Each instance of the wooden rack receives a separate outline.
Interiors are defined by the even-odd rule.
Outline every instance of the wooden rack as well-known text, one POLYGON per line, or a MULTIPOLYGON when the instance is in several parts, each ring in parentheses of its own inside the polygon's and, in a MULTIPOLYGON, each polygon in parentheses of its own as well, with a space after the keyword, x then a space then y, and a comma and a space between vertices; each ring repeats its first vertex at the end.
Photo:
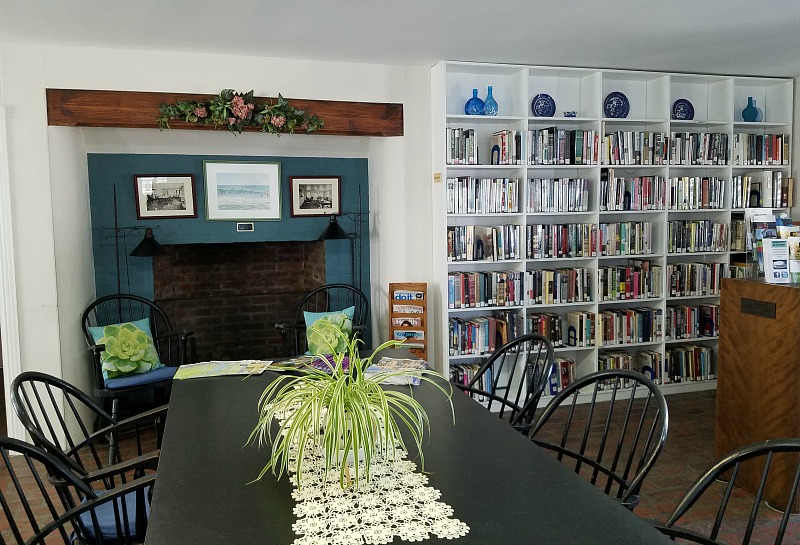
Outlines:
POLYGON ((427 317, 427 283, 389 283, 389 329, 390 339, 399 340, 405 340, 404 346, 417 356, 427 360, 428 356, 427 317))

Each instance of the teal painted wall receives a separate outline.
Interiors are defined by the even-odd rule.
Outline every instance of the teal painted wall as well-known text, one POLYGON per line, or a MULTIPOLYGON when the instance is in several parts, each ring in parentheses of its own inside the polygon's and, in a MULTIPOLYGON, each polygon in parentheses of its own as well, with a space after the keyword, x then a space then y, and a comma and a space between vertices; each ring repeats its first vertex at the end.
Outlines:
MULTIPOLYGON (((162 245, 207 243, 316 240, 330 220, 323 217, 292 218, 290 214, 289 176, 341 176, 341 209, 346 212, 358 211, 358 196, 360 187, 362 211, 367 212, 369 200, 367 159, 358 158, 329 158, 124 154, 88 154, 88 165, 92 235, 97 296, 118 292, 115 254, 113 190, 116 185, 118 226, 149 226, 154 228, 154 236, 162 245), (276 221, 255 221, 253 233, 237 233, 235 221, 206 221, 203 163, 207 161, 267 161, 280 163, 282 220, 276 221), (134 178, 138 174, 194 174, 198 218, 137 220, 134 178)), ((121 291, 153 298, 152 259, 127 256, 141 240, 142 232, 119 238, 121 291)), ((326 241, 326 282, 352 284, 351 245, 349 240, 326 241)), ((362 289, 369 297, 369 247, 368 224, 366 220, 362 225, 361 264, 362 289)), ((355 232, 355 222, 345 217, 340 219, 341 226, 349 233, 355 232)))

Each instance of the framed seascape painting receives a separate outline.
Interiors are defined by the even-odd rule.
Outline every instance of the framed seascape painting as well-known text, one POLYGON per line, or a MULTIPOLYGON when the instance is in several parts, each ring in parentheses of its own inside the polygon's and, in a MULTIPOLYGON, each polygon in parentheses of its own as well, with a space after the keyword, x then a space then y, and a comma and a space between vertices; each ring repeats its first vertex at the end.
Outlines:
POLYGON ((194 175, 190 174, 179 174, 159 175, 142 174, 134 176, 135 189, 138 219, 161 218, 193 218, 197 216, 194 175))
POLYGON ((236 162, 204 161, 206 208, 207 220, 281 220, 281 192, 280 163, 272 162, 236 162))
POLYGON ((295 176, 290 178, 291 217, 340 215, 341 211, 340 201, 341 197, 341 177, 335 176, 295 176))

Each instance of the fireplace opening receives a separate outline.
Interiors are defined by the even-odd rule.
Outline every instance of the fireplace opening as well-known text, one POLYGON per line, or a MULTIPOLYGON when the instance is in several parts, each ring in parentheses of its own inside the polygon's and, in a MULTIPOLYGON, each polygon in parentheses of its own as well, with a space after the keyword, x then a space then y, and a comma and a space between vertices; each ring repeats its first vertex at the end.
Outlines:
POLYGON ((325 242, 309 241, 305 242, 267 242, 166 245, 167 254, 153 258, 154 300, 166 310, 173 322, 173 327, 195 331, 195 361, 258 359, 271 359, 284 355, 283 338, 274 323, 293 321, 297 304, 307 292, 325 283, 325 242))

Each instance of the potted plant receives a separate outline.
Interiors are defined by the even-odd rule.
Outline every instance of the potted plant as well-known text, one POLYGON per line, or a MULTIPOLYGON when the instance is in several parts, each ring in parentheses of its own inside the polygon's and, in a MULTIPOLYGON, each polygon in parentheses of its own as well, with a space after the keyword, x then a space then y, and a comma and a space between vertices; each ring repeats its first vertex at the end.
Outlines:
POLYGON ((400 427, 408 429, 423 462, 422 441, 429 422, 425 410, 413 396, 413 390, 384 389, 381 384, 402 377, 428 382, 440 390, 449 400, 452 392, 441 374, 427 369, 404 369, 373 373, 368 372, 374 356, 383 349, 402 345, 397 341, 387 341, 366 357, 362 357, 359 349, 363 343, 360 339, 348 337, 328 321, 309 327, 309 335, 317 334, 326 340, 331 355, 316 355, 324 370, 311 367, 278 376, 264 391, 259 402, 259 420, 250 437, 250 442, 256 442, 261 446, 271 442, 271 456, 258 478, 270 471, 279 478, 288 471, 293 460, 298 487, 301 487, 304 453, 323 452, 326 473, 338 468, 340 486, 346 488, 370 480, 370 464, 380 459, 393 459, 396 446, 407 451, 400 427), (277 432, 272 433, 272 420, 278 420, 277 432), (333 350, 343 342, 344 350, 333 350))

